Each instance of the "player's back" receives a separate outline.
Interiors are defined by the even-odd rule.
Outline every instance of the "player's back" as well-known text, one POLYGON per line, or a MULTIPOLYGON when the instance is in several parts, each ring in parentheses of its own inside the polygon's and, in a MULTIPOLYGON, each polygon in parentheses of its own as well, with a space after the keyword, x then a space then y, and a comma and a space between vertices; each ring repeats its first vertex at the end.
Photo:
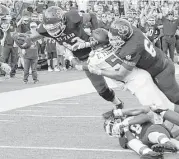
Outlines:
POLYGON ((132 62, 136 64, 137 67, 147 70, 152 76, 154 76, 161 72, 165 66, 166 62, 166 56, 161 50, 154 46, 152 42, 138 29, 134 27, 133 28, 134 32, 132 36, 118 52, 121 58, 132 62))

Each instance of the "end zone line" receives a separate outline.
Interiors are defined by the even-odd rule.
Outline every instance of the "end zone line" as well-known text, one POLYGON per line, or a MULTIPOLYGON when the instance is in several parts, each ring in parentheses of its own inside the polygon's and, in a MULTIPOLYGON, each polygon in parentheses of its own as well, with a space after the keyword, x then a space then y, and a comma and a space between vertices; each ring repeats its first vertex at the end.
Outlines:
POLYGON ((56 116, 42 115, 36 115, 22 114, 0 114, 0 116, 7 116, 22 117, 35 117, 50 118, 102 118, 102 116, 56 116))
POLYGON ((88 148, 90 149, 86 148, 73 148, 57 147, 35 147, 31 146, 33 147, 25 146, 0 146, 1 149, 29 149, 33 150, 31 149, 40 150, 53 150, 68 151, 89 151, 104 152, 121 152, 130 153, 134 153, 134 152, 130 150, 114 149, 92 149, 88 148))

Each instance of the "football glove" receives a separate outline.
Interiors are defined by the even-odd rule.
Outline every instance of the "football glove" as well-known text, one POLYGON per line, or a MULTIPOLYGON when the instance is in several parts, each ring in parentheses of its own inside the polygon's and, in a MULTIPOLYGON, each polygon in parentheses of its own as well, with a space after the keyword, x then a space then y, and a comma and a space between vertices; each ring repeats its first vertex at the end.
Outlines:
POLYGON ((4 63, 1 63, 0 69, 1 68, 6 74, 10 74, 11 70, 11 68, 8 64, 4 63))
POLYGON ((15 33, 13 36, 13 38, 16 44, 22 49, 26 49, 30 48, 32 44, 32 39, 31 41, 30 35, 23 33, 15 33))

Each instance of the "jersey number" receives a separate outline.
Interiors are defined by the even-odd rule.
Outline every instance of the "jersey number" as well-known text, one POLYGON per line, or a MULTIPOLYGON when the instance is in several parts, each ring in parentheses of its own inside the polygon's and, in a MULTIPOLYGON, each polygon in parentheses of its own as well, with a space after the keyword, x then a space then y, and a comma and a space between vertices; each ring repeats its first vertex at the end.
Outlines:
POLYGON ((152 44, 148 39, 144 39, 144 46, 146 51, 153 57, 157 56, 156 55, 156 52, 152 44))
POLYGON ((108 63, 111 67, 114 67, 118 64, 120 64, 121 66, 122 62, 122 61, 114 55, 112 55, 105 60, 107 64, 108 63))

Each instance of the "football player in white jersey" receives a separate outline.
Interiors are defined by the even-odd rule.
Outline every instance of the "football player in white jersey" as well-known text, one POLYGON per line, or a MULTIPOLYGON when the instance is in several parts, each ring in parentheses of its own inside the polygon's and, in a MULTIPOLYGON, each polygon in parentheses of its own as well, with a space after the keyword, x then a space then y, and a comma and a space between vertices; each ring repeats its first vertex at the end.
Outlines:
MULTIPOLYGON (((134 95, 135 95, 141 104, 145 106, 150 106, 152 110, 156 111, 160 110, 163 117, 173 123, 178 125, 179 123, 179 114, 173 111, 175 106, 176 105, 169 101, 167 97, 162 93, 154 83, 149 73, 146 71, 142 69, 137 68, 137 67, 129 74, 120 80, 120 77, 117 70, 120 69, 120 66, 127 67, 128 65, 132 65, 132 63, 130 63, 124 60, 122 60, 118 57, 115 54, 114 48, 109 44, 108 33, 105 29, 99 28, 92 32, 92 35, 90 39, 92 42, 97 41, 94 43, 99 43, 95 46, 93 46, 92 50, 88 59, 88 64, 87 68, 93 73, 98 75, 102 75, 108 77, 117 81, 123 82, 124 84, 125 89, 129 91, 134 95)), ((84 65, 82 69, 85 69, 84 65)))

